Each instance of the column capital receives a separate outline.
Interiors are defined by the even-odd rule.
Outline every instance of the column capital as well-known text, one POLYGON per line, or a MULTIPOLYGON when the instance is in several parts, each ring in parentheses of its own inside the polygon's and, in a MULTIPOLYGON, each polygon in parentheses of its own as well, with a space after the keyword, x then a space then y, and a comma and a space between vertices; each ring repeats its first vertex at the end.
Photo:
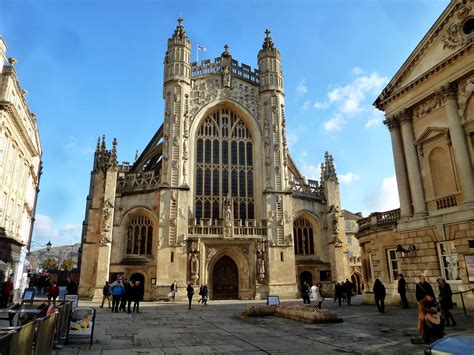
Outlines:
POLYGON ((441 99, 443 103, 451 99, 457 99, 457 84, 455 83, 449 83, 447 84, 442 86, 438 89, 434 93, 439 96, 441 99))
POLYGON ((400 122, 400 126, 401 125, 409 123, 411 124, 412 120, 412 111, 407 109, 403 109, 394 114, 394 117, 400 122))
POLYGON ((389 130, 390 131, 395 130, 393 129, 398 129, 400 126, 398 119, 393 115, 391 116, 386 116, 386 118, 383 122, 387 127, 389 130))

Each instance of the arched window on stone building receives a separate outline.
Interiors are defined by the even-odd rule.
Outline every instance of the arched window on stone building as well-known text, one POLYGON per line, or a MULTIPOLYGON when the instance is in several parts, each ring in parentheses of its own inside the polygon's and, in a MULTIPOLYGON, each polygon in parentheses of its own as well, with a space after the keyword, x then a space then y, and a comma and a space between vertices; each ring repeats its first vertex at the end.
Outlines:
POLYGON ((208 115, 203 121, 197 132, 196 143, 195 198, 195 219, 223 219, 222 213, 225 199, 228 195, 232 198, 233 206, 233 218, 243 220, 254 219, 254 190, 253 147, 251 134, 244 122, 234 113, 230 109, 223 108, 208 115))
POLYGON ((315 255, 315 246, 313 231, 313 227, 310 221, 304 217, 300 217, 294 221, 294 231, 295 241, 294 245, 295 255, 315 255))
POLYGON ((153 225, 151 221, 146 217, 142 215, 135 217, 131 219, 127 227, 127 239, 126 254, 131 255, 148 255, 152 254, 153 236, 153 225))

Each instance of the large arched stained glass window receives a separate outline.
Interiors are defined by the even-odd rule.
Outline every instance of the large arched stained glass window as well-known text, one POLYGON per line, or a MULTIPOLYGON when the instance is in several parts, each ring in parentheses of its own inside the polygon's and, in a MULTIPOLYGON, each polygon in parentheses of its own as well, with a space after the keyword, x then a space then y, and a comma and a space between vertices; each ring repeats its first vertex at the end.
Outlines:
POLYGON ((227 196, 232 197, 234 218, 243 220, 254 219, 253 152, 252 137, 244 122, 230 110, 224 108, 211 114, 204 119, 198 130, 196 144, 195 210, 195 218, 223 219, 222 213, 224 200, 227 196))
POLYGON ((137 216, 130 221, 127 228, 127 245, 126 254, 139 255, 146 255, 152 254, 153 231, 153 227, 152 223, 149 219, 144 216, 137 216))
POLYGON ((294 247, 296 255, 314 255, 315 253, 314 243, 313 230, 311 223, 307 219, 300 217, 294 221, 294 232, 295 240, 294 247))

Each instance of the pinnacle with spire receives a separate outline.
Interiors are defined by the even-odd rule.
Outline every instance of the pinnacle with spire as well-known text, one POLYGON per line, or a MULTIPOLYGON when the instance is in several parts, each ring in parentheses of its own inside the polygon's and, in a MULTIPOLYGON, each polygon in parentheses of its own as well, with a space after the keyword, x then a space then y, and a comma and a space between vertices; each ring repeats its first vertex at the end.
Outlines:
POLYGON ((186 33, 184 29, 183 22, 183 18, 184 17, 180 16, 177 21, 178 21, 178 24, 176 28, 172 37, 172 39, 176 38, 181 39, 186 38, 186 33))
POLYGON ((334 164, 333 156, 326 151, 325 154, 325 160, 324 164, 321 164, 321 180, 326 180, 338 182, 338 180, 334 164))
POLYGON ((263 49, 272 49, 274 48, 274 44, 270 35, 271 31, 267 28, 265 31, 265 34, 266 36, 263 43, 262 48, 263 49))

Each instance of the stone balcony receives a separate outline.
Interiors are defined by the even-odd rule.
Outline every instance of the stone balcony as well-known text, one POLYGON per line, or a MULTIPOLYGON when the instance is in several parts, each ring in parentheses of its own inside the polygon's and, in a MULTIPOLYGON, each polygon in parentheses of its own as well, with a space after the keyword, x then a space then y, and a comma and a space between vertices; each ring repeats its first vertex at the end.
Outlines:
POLYGON ((393 227, 396 226, 400 218, 400 209, 396 209, 383 212, 377 212, 371 213, 368 217, 360 219, 357 222, 359 226, 358 234, 365 232, 370 231, 381 228, 393 227))
POLYGON ((302 179, 298 179, 293 181, 292 188, 293 194, 297 196, 320 200, 322 202, 326 201, 325 200, 324 190, 322 186, 319 186, 318 181, 314 180, 308 180, 307 184, 306 181, 302 179))
MULTIPOLYGON (((224 219, 190 219, 188 222, 188 234, 193 236, 214 237, 222 237, 224 234, 224 219)), ((267 235, 267 220, 234 220, 233 225, 233 233, 234 237, 259 237, 267 235)))
POLYGON ((119 177, 117 179, 116 193, 139 192, 159 189, 160 183, 160 177, 155 175, 155 171, 148 171, 150 172, 129 173, 119 174, 119 177))

